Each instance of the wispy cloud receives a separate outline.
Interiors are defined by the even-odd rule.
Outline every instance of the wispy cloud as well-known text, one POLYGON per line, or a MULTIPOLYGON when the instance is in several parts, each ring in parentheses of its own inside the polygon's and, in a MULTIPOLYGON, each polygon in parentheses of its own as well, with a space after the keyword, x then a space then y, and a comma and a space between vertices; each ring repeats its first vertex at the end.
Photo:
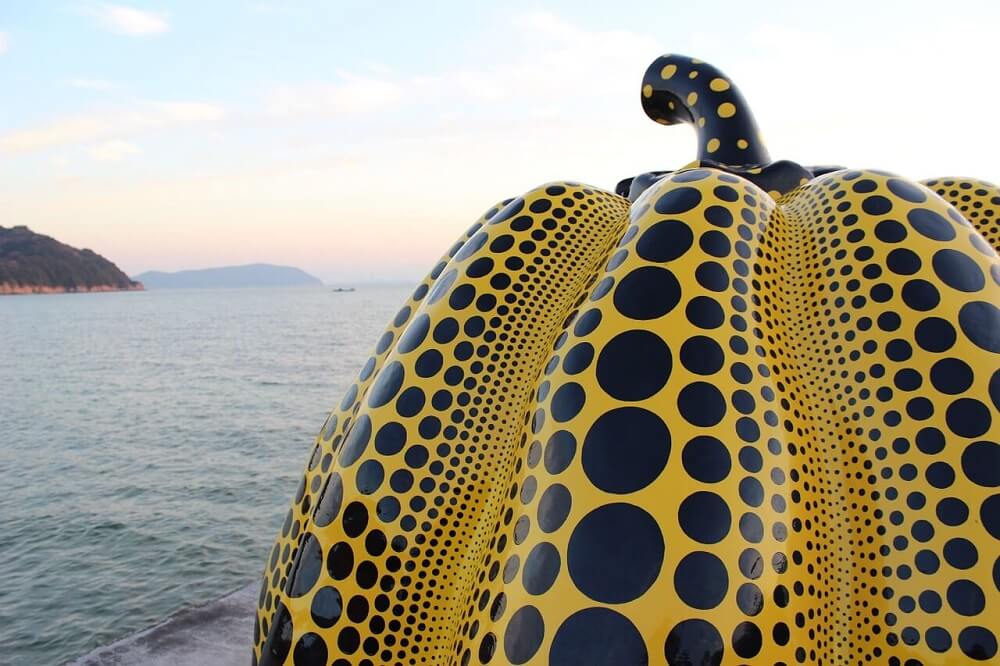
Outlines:
POLYGON ((0 32, 0 56, 7 51, 9 47, 9 40, 7 36, 4 32, 0 32))
POLYGON ((170 28, 165 14, 141 10, 133 7, 118 5, 102 5, 95 12, 103 27, 115 33, 133 36, 144 36, 162 33, 170 28))
POLYGON ((69 79, 68 84, 73 87, 79 89, 103 92, 113 90, 117 88, 117 84, 111 81, 99 79, 79 78, 69 79))
POLYGON ((87 152, 93 160, 101 162, 116 162, 141 152, 138 146, 133 143, 122 140, 111 140, 96 145, 89 148, 87 152))
POLYGON ((111 110, 101 113, 65 117, 40 127, 18 130, 0 136, 0 153, 13 154, 30 152, 102 139, 118 138, 175 126, 216 121, 226 114, 222 107, 212 104, 200 102, 147 102, 125 109, 111 110))

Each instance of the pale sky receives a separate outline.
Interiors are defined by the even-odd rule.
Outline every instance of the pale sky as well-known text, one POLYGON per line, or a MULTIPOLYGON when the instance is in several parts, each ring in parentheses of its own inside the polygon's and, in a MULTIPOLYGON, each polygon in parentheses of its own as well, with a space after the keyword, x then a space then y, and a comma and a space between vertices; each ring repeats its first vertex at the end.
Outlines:
POLYGON ((0 0, 0 225, 23 224, 68 243, 101 252, 129 273, 257 262, 296 265, 330 282, 417 279, 490 204, 551 180, 572 179, 611 189, 619 179, 647 170, 679 168, 695 157, 694 133, 687 127, 660 127, 645 117, 639 103, 641 74, 656 55, 672 52, 698 57, 720 67, 747 96, 774 159, 886 169, 914 179, 953 174, 1000 180, 1000 86, 997 82, 1000 3, 990 2, 646 2, 444 2, 168 0, 123 5, 84 1, 0 0))

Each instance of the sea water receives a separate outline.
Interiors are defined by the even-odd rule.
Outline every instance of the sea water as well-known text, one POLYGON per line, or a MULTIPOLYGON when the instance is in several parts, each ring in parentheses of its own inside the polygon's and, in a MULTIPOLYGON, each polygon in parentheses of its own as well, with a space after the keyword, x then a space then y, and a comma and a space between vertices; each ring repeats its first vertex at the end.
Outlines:
MULTIPOLYGON (((0 664, 58 664, 156 622, 184 606, 206 602, 255 579, 262 570, 272 539, 277 533, 318 430, 367 357, 381 331, 411 291, 404 287, 373 287, 340 294, 326 288, 194 290, 0 297, 0 664)), ((247 626, 248 656, 252 626, 247 626)))

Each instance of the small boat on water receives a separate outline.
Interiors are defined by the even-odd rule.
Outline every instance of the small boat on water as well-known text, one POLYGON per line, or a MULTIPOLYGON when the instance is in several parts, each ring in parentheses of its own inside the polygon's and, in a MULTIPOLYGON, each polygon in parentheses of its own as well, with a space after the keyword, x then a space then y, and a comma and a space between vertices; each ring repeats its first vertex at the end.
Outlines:
POLYGON ((354 292, 356 288, 350 287, 338 287, 331 290, 336 293, 354 292))

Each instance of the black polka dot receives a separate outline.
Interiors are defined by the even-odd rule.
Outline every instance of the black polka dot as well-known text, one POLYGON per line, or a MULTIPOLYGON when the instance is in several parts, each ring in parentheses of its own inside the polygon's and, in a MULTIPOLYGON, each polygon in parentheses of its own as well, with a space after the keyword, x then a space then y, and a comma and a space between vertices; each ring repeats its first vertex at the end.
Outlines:
POLYGON ((314 522, 317 527, 325 527, 335 520, 339 513, 342 505, 343 497, 343 484, 341 475, 337 472, 332 472, 327 481, 315 511, 314 518, 314 522))
POLYGON ((946 410, 946 421, 952 432, 963 437, 973 438, 981 436, 989 429, 992 419, 990 411, 984 404, 972 398, 962 398, 955 400, 946 410))
POLYGON ((670 434, 662 419, 651 411, 636 407, 622 407, 602 414, 588 431, 583 444, 582 462, 585 473, 592 483, 603 491, 614 493, 630 493, 647 486, 661 473, 667 462, 671 446, 670 434))
POLYGON ((910 211, 907 215, 908 222, 916 231, 924 236, 933 240, 944 241, 952 240, 956 234, 952 224, 946 219, 937 213, 928 209, 918 208, 910 211))
POLYGON ((544 622, 541 613, 533 606, 524 606, 512 615, 504 635, 504 652, 509 662, 515 664, 523 664, 530 660, 538 650, 544 637, 544 622))
POLYGON ((697 335, 687 338, 680 349, 680 359, 683 366, 692 373, 703 375, 709 375, 719 371, 724 363, 724 353, 720 345, 714 340, 706 336, 697 335))
POLYGON ((392 361, 384 367, 377 377, 369 392, 368 401, 369 406, 373 408, 381 407, 391 401, 401 388, 404 378, 404 369, 400 361, 392 361))
POLYGON ((555 581, 561 567, 561 559, 558 550, 550 543, 543 542, 536 545, 530 552, 525 562, 522 575, 522 579, 525 590, 531 595, 540 595, 547 591, 555 581))
POLYGON ((575 527, 569 541, 567 559, 570 576, 577 588, 590 598, 603 603, 623 603, 637 598, 647 591, 659 575, 663 560, 665 545, 659 525, 653 517, 637 506, 625 503, 614 503, 599 507, 586 515, 575 527))
POLYGON ((576 416, 582 408, 586 400, 586 393, 583 387, 579 384, 575 382, 570 382, 557 389, 553 397, 551 405, 552 418, 558 422, 564 422, 569 420, 576 416))
POLYGON ((683 531, 692 539, 704 544, 714 544, 722 540, 729 532, 731 525, 731 513, 725 501, 717 494, 705 491, 698 491, 688 496, 681 502, 678 513, 679 523, 683 531))
POLYGON ((601 606, 578 611, 568 617, 558 629, 553 639, 548 658, 548 663, 578 666, 607 666, 611 664, 648 664, 648 654, 642 636, 629 619, 613 610, 601 606))
POLYGON ((288 654, 291 650, 291 642, 293 634, 293 627, 292 618, 288 610, 283 603, 279 600, 272 619, 270 631, 262 649, 262 655, 260 663, 264 665, 271 664, 275 665, 283 664, 288 654))
POLYGON ((672 360, 670 350, 661 338, 653 333, 643 330, 631 330, 619 334, 610 340, 602 350, 597 363, 597 379, 602 388, 611 396, 620 400, 631 401, 646 399, 658 392, 666 383, 671 372, 672 360))
POLYGON ((901 199, 911 203, 922 203, 926 201, 927 197, 924 191, 919 185, 897 178, 890 178, 886 183, 890 191, 901 199))
POLYGON ((959 647, 966 656, 977 661, 986 661, 996 656, 998 647, 996 637, 989 629, 979 626, 970 626, 965 628, 960 632, 958 640, 959 647))
POLYGON ((367 414, 362 414, 353 425, 345 440, 340 452, 339 459, 340 464, 344 467, 348 467, 354 464, 364 452, 368 444, 371 437, 372 427, 371 420, 367 414))
POLYGON ((669 666, 718 666, 722 661, 724 654, 724 644, 718 630, 710 623, 701 619, 688 619, 679 623, 672 628, 667 637, 665 644, 665 656, 669 666))
POLYGON ((733 215, 727 208, 717 205, 712 205, 705 209, 704 215, 706 220, 715 226, 726 228, 732 226, 733 222, 733 215))
POLYGON ((976 345, 981 348, 994 353, 1000 353, 1000 308, 991 303, 983 301, 973 301, 962 306, 959 313, 959 324, 964 334, 976 345))
POLYGON ((731 458, 727 447, 716 438, 708 436, 699 436, 689 441, 685 446, 682 453, 682 460, 685 471, 693 478, 699 481, 707 483, 715 483, 724 479, 729 474, 731 467, 731 458))
POLYGON ((546 443, 544 455, 544 464, 547 471, 551 474, 558 474, 566 469, 574 457, 576 450, 576 440, 571 432, 561 430, 554 433, 546 443))
POLYGON ((762 646, 762 635, 760 629, 753 622, 741 622, 734 630, 732 640, 733 649, 736 654, 741 657, 747 659, 755 657, 759 652, 762 646))
POLYGON ((674 574, 674 587, 681 600, 687 605, 697 609, 707 610, 718 606, 724 598, 728 589, 728 574, 724 564, 716 555, 702 551, 694 551, 685 556, 678 565, 674 574))
POLYGON ((956 332, 951 323, 941 317, 927 317, 919 322, 915 330, 915 338, 919 346, 927 351, 936 352, 945 351, 953 346, 956 340, 956 332))
POLYGON ((879 195, 873 195, 865 198, 862 202, 862 209, 867 213, 871 215, 883 215, 889 212, 892 208, 892 202, 886 197, 879 195))
POLYGON ((692 187, 678 187, 670 190, 658 198, 654 205, 654 209, 657 213, 666 214, 678 214, 686 212, 694 208, 701 202, 702 198, 701 192, 697 189, 692 187))
POLYGON ((664 268, 649 266, 638 268, 627 274, 620 282, 614 291, 614 303, 617 310, 624 316, 638 320, 647 320, 660 317, 671 311, 680 300, 681 290, 679 282, 672 272, 664 268))
POLYGON ((586 369, 591 363, 595 353, 593 345, 587 342, 583 342, 575 345, 566 355, 563 361, 563 368, 566 373, 571 375, 578 374, 586 369))
POLYGON ((297 553, 288 591, 289 597, 299 597, 309 592, 313 587, 318 579, 322 569, 324 556, 320 542, 310 532, 305 538, 297 553))
POLYGON ((327 647, 323 639, 316 633, 309 632, 301 636, 297 642, 293 651, 293 660, 296 666, 327 666, 328 652, 327 647))
POLYGON ((318 590, 313 597, 310 608, 311 618, 316 625, 322 628, 330 628, 338 621, 343 611, 343 601, 340 593, 335 588, 327 586, 318 590))
POLYGON ((945 284, 957 290, 965 292, 973 292, 981 290, 985 285, 985 278, 977 263, 964 253, 950 249, 943 249, 936 252, 933 257, 933 267, 936 274, 945 284))
POLYGON ((725 414, 726 408, 725 400, 717 387, 707 382, 695 382, 684 387, 678 397, 678 405, 681 416, 690 423, 697 426, 707 427, 719 423, 725 414))
POLYGON ((896 243, 905 239, 907 235, 906 227, 894 220, 884 220, 876 224, 875 229, 875 234, 878 239, 887 243, 896 243))
POLYGON ((721 306, 715 299, 705 296, 697 296, 690 301, 685 309, 686 316, 691 323, 700 328, 705 329, 715 329, 722 325, 725 315, 721 306))
POLYGON ((572 505, 572 497, 568 489, 563 484, 554 484, 544 492, 539 502, 537 516, 539 528, 544 532, 550 533, 558 529, 564 523, 572 505))
POLYGON ((902 297, 907 306, 918 311, 926 311, 932 309, 937 306, 940 301, 940 295, 936 287, 928 281, 921 279, 913 279, 905 283, 902 290, 902 297))
POLYGON ((417 348, 424 340, 429 330, 430 324, 430 317, 426 314, 421 314, 412 321, 400 339, 397 345, 397 349, 402 353, 407 353, 417 348))
POLYGON ((964 616, 974 616, 980 614, 985 606, 985 596, 983 590, 975 583, 964 578, 953 582, 948 586, 947 597, 950 607, 957 613, 964 616))
POLYGON ((962 454, 961 462, 964 473, 975 484, 986 487, 1000 487, 1000 447, 997 443, 986 441, 978 441, 967 446, 962 454))
POLYGON ((674 260, 686 253, 693 243, 693 233, 690 227, 682 221, 676 220, 665 220, 655 223, 642 233, 636 245, 636 251, 639 256, 647 261, 660 262, 665 262, 674 260))

